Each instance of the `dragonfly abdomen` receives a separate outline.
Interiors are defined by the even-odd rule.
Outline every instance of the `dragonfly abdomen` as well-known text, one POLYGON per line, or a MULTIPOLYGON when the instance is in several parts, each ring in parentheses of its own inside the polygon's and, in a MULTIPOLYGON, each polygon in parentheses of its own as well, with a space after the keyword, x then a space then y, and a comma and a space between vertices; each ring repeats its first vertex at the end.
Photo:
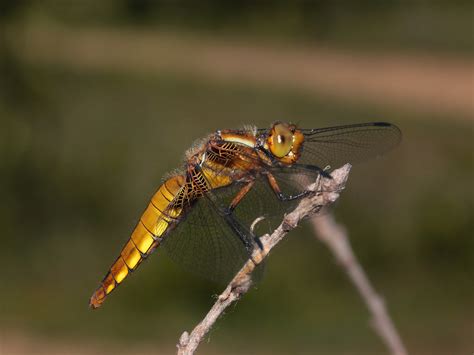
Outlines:
POLYGON ((92 296, 90 300, 90 306, 97 309, 104 301, 107 295, 113 291, 130 273, 135 270, 142 261, 153 252, 160 243, 162 239, 178 222, 184 213, 182 203, 175 203, 178 198, 182 201, 182 196, 185 191, 185 177, 181 175, 177 175, 170 178, 163 183, 151 199, 149 204, 145 210, 126 244, 97 289, 92 296))

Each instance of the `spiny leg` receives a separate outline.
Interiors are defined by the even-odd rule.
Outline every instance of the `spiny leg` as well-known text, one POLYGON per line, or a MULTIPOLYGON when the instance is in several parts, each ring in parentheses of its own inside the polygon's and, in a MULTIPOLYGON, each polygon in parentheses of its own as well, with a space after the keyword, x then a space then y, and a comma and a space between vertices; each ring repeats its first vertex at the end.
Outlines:
POLYGON ((231 214, 234 210, 241 201, 252 188, 255 182, 255 180, 251 180, 240 190, 231 202, 228 208, 228 210, 231 214))
POLYGON ((322 169, 319 167, 314 165, 306 164, 302 164, 296 163, 298 164, 293 164, 292 167, 300 168, 311 171, 319 173, 321 176, 328 179, 332 179, 332 177, 327 171, 329 167, 324 168, 326 169, 322 169))
MULTIPOLYGON (((223 210, 216 206, 216 207, 228 225, 239 238, 244 245, 248 252, 251 258, 251 256, 255 248, 256 243, 260 249, 263 249, 263 246, 259 238, 255 236, 252 232, 243 227, 239 221, 234 216, 233 212, 238 205, 247 194, 252 188, 255 182, 256 181, 252 179, 246 183, 244 187, 237 193, 231 202, 228 207, 223 210)), ((212 199, 212 192, 208 192, 208 196, 212 199)))
POLYGON ((245 230, 245 229, 235 217, 231 214, 225 213, 224 218, 229 227, 234 231, 242 242, 249 253, 251 255, 255 247, 256 243, 260 249, 263 249, 263 246, 259 238, 254 235, 249 231, 245 230))
POLYGON ((254 248, 255 242, 261 250, 264 247, 258 237, 254 235, 251 231, 244 231, 244 229, 236 219, 233 214, 233 212, 238 205, 246 195, 250 192, 256 181, 252 179, 238 192, 231 202, 229 206, 226 211, 226 221, 229 225, 237 234, 243 243, 250 254, 251 255, 254 248))
MULTIPOLYGON (((310 191, 304 191, 295 195, 290 195, 288 196, 283 194, 279 185, 274 176, 268 171, 266 174, 270 186, 275 193, 279 200, 284 201, 290 201, 301 198, 307 196, 313 192, 310 191)), ((322 169, 317 166, 306 164, 293 164, 292 167, 299 168, 303 170, 315 172, 319 174, 319 177, 323 177, 328 179, 332 179, 332 177, 327 171, 327 169, 322 169)))
POLYGON ((304 197, 310 194, 312 192, 308 191, 304 191, 296 195, 291 195, 287 196, 283 194, 279 185, 275 178, 271 173, 267 173, 267 179, 269 183, 270 186, 275 193, 279 200, 284 201, 290 201, 304 197))

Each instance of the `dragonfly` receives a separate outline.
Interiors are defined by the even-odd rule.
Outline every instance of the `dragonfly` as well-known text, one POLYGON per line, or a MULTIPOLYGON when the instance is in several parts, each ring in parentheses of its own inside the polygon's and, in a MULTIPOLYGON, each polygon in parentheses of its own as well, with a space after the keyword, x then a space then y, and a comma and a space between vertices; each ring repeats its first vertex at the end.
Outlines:
POLYGON ((117 288, 150 255, 159 247, 164 249, 171 258, 186 268, 215 281, 229 281, 261 244, 256 231, 249 226, 258 217, 265 216, 268 228, 302 198, 311 193, 305 188, 309 182, 321 176, 331 178, 330 171, 346 163, 355 163, 382 155, 399 144, 402 131, 395 125, 384 122, 373 122, 312 129, 303 129, 294 124, 285 122, 275 122, 269 128, 261 129, 251 126, 236 130, 219 130, 209 135, 188 150, 182 168, 167 176, 153 196, 120 253, 91 297, 89 303, 90 307, 95 309, 101 306, 109 294, 117 288))

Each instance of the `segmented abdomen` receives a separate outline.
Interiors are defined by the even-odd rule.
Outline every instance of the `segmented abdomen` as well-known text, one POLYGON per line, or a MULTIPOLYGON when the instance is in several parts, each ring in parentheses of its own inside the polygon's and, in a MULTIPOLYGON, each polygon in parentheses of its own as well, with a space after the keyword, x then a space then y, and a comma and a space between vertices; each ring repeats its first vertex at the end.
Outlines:
POLYGON ((111 293, 131 272, 136 269, 143 259, 152 253, 155 248, 159 245, 161 240, 170 229, 176 224, 183 213, 183 203, 172 203, 178 199, 182 201, 185 190, 185 177, 181 175, 177 175, 166 180, 151 199, 150 203, 144 212, 126 244, 97 289, 90 299, 90 306, 97 309, 104 301, 107 295, 111 293))

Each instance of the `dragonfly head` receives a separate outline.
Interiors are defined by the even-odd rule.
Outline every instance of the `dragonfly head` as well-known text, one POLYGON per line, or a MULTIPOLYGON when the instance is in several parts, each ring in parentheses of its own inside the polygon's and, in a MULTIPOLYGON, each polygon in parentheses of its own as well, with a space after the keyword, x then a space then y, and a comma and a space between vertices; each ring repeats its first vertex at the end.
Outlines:
POLYGON ((275 122, 273 125, 264 143, 264 148, 272 154, 279 161, 286 164, 291 164, 297 161, 301 155, 302 145, 304 138, 303 133, 293 124, 281 122, 275 122))

